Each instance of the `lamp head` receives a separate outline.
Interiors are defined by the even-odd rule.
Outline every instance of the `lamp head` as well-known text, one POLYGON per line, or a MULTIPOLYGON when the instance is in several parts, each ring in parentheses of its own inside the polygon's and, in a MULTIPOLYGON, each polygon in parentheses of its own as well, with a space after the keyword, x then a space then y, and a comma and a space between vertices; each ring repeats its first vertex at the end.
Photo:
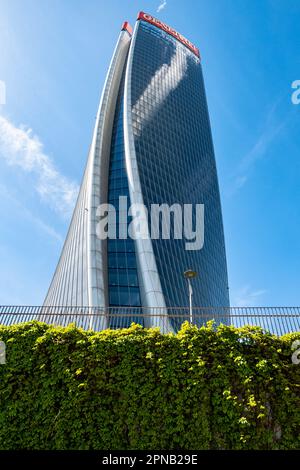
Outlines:
POLYGON ((189 269, 190 270, 186 270, 184 273, 184 277, 187 279, 191 279, 197 277, 197 272, 189 269))

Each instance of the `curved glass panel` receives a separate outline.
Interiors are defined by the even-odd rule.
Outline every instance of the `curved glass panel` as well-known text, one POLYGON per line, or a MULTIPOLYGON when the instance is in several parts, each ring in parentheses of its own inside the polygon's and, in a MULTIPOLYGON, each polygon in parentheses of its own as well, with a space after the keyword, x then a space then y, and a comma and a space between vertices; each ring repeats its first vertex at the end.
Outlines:
POLYGON ((198 272, 198 277, 192 280, 194 305, 203 307, 210 306, 229 306, 227 270, 221 208, 216 166, 201 66, 200 60, 186 47, 170 35, 145 21, 140 21, 135 42, 132 68, 131 89, 131 103, 135 149, 144 201, 149 211, 151 204, 194 204, 205 204, 204 231, 204 245, 202 249, 194 251, 185 250, 186 240, 174 240, 171 233, 171 240, 152 240, 154 253, 167 307, 188 306, 188 291, 187 282, 182 275, 185 270, 192 269, 198 272))
MULTIPOLYGON (((116 107, 112 134, 111 145, 110 162, 108 186, 108 203, 112 204, 116 210, 116 227, 117 239, 108 239, 108 269, 109 307, 140 307, 141 303, 138 280, 134 242, 131 238, 123 239, 119 239, 118 229, 120 216, 119 207, 119 197, 123 196, 127 197, 127 204, 130 205, 128 182, 125 166, 123 118, 124 78, 124 72, 120 87, 116 107)), ((131 312, 135 315, 128 315, 128 319, 126 322, 122 317, 122 327, 128 327, 133 321, 143 325, 143 319, 136 316, 140 314, 140 309, 133 308, 131 312)), ((120 327, 120 318, 112 316, 110 323, 110 327, 120 327)), ((118 308, 114 311, 117 315, 125 312, 118 308)), ((130 222, 130 217, 123 214, 128 225, 130 222)))

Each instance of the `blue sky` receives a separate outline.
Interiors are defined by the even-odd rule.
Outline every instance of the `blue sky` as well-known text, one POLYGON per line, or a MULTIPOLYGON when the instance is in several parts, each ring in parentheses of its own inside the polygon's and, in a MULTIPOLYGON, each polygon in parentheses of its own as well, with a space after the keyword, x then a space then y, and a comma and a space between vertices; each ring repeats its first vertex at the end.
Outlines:
POLYGON ((299 305, 300 279, 300 227, 299 216, 300 194, 300 106, 291 104, 292 82, 300 79, 300 2, 296 0, 183 0, 120 1, 84 0, 1 0, 0 25, 0 80, 6 85, 6 101, 0 108, 0 304, 41 304, 45 295, 59 256, 85 163, 100 95, 108 65, 123 21, 128 19, 133 25, 138 11, 143 10, 158 17, 183 34, 200 48, 220 182, 227 252, 231 304, 252 306, 299 305))

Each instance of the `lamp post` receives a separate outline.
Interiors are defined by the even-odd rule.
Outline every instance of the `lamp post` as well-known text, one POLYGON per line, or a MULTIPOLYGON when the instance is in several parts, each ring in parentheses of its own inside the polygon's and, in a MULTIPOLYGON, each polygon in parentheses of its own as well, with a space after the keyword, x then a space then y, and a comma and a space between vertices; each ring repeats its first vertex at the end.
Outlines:
POLYGON ((195 278, 197 276, 197 272, 189 269, 184 272, 184 277, 187 279, 189 292, 189 309, 190 319, 190 323, 191 325, 193 320, 192 307, 192 298, 193 292, 192 288, 191 279, 195 278))

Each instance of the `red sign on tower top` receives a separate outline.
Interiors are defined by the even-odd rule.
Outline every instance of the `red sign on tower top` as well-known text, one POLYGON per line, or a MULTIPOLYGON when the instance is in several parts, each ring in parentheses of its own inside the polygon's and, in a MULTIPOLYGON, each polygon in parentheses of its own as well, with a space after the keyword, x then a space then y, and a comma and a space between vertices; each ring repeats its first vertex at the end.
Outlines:
POLYGON ((147 22, 152 24, 166 32, 171 35, 177 39, 192 51, 196 56, 200 58, 200 56, 199 49, 194 45, 187 39, 175 30, 159 20, 150 15, 143 12, 140 12, 137 19, 147 21, 147 22))
POLYGON ((125 21, 122 26, 121 30, 126 30, 131 36, 133 31, 133 30, 130 24, 128 23, 130 22, 125 21))

